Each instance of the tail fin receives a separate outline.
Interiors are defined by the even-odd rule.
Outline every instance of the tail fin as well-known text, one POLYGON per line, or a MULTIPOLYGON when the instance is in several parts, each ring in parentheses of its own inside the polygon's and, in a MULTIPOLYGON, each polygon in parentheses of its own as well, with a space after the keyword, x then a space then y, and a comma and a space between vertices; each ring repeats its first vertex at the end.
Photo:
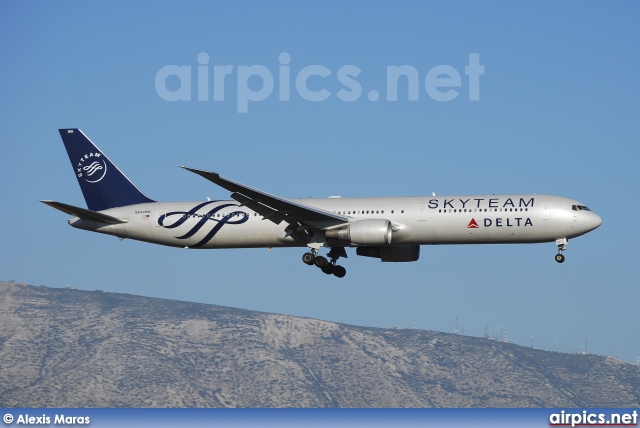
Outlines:
POLYGON ((156 202, 143 194, 102 152, 80 129, 59 129, 60 134, 63 141, 89 210, 99 211, 111 208, 149 202, 156 202))

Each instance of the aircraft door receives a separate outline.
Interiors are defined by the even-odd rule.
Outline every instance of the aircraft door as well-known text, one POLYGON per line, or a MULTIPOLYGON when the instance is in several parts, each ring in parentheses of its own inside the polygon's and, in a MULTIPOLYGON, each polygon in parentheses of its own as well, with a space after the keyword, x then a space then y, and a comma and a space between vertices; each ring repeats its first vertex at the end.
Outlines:
POLYGON ((159 220, 162 217, 166 214, 166 210, 159 210, 157 211, 156 212, 156 217, 155 226, 158 227, 162 227, 162 225, 159 220))
POLYGON ((154 242, 166 244, 168 239, 170 239, 170 235, 166 232, 169 230, 165 228, 166 221, 165 216, 167 212, 164 210, 157 210, 155 214, 155 227, 151 227, 150 231, 152 235, 154 242))
POLYGON ((550 220, 551 218, 552 211, 550 202, 542 202, 541 205, 541 219, 544 220, 550 220))
POLYGON ((418 204, 417 207, 417 220, 420 221, 427 221, 427 205, 425 204, 418 204))

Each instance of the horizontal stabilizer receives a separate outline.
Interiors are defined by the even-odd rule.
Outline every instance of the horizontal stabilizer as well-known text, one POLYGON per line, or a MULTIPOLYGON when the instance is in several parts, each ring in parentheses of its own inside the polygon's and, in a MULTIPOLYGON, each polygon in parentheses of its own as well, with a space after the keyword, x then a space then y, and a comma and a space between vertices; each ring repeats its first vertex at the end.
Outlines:
POLYGON ((98 212, 50 200, 42 200, 41 202, 66 213, 85 220, 105 223, 110 224, 117 224, 126 223, 128 220, 124 220, 98 212))

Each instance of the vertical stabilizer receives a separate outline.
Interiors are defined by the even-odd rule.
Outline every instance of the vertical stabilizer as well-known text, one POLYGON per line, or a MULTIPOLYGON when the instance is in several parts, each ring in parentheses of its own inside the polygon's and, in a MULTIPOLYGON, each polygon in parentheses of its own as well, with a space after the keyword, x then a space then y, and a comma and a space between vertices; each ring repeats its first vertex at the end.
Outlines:
POLYGON ((60 133, 89 210, 99 211, 111 208, 149 202, 156 202, 143 194, 102 152, 80 129, 59 129, 60 133))

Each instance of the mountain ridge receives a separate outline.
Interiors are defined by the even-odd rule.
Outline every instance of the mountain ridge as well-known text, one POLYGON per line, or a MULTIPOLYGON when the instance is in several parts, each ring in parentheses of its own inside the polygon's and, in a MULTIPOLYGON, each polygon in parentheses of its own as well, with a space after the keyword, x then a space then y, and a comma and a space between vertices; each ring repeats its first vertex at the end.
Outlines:
POLYGON ((640 367, 607 357, 549 352, 488 339, 421 330, 402 330, 352 326, 340 323, 203 304, 114 293, 28 286, 0 282, 0 406, 9 407, 640 407, 640 367))

